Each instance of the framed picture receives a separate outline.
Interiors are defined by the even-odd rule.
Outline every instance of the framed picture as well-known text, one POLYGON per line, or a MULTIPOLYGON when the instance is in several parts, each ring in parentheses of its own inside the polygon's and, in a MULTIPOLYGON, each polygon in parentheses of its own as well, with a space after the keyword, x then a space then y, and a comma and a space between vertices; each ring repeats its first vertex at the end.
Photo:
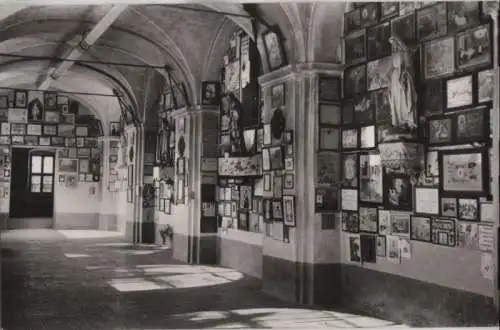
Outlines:
POLYGON ((361 14, 360 12, 361 19, 360 21, 361 27, 365 27, 374 25, 379 21, 380 17, 380 10, 379 3, 373 2, 367 4, 360 8, 361 10, 361 14))
POLYGON ((268 65, 271 72, 285 65, 286 63, 285 55, 282 47, 280 35, 278 33, 279 29, 271 28, 264 33, 262 37, 268 65))
POLYGON ((42 102, 37 98, 36 98, 31 101, 30 102, 28 106, 28 121, 32 121, 34 122, 38 121, 42 121, 44 117, 43 111, 44 111, 42 102))
POLYGON ((361 10, 362 9, 358 8, 346 13, 344 13, 344 33, 347 34, 351 33, 351 32, 361 28, 361 10))
POLYGON ((359 231, 362 232, 374 233, 378 233, 378 213, 377 208, 361 207, 359 209, 359 231))
POLYGON ((439 157, 440 169, 440 185, 441 193, 445 197, 456 197, 454 196, 466 197, 487 196, 489 188, 488 159, 488 151, 484 148, 479 148, 475 149, 468 149, 440 151, 439 157))
POLYGON ((283 161, 283 155, 281 146, 276 146, 278 147, 273 147, 269 148, 270 162, 271 167, 269 168, 272 170, 279 170, 283 169, 284 166, 283 161))
MULTIPOLYGON (((416 23, 415 12, 410 14, 404 15, 394 19, 391 22, 391 35, 399 38, 403 42, 407 45, 413 45, 416 41, 416 23)), ((387 2, 388 4, 393 2, 387 2)))
POLYGON ((410 239, 420 241, 427 242, 431 242, 431 220, 429 217, 417 216, 411 216, 411 228, 410 239))
POLYGON ((411 229, 410 224, 410 215, 405 213, 400 213, 392 212, 390 216, 390 221, 391 227, 390 231, 392 235, 399 236, 405 236, 409 237, 411 229))
POLYGON ((0 95, 0 109, 8 109, 9 107, 8 95, 0 95))
POLYGON ((450 219, 432 219, 431 223, 432 243, 435 244, 446 246, 454 247, 456 243, 456 236, 455 221, 450 219))
POLYGON ((27 123, 28 121, 28 113, 27 109, 14 108, 10 108, 9 110, 8 108, 8 121, 12 123, 27 123))
POLYGON ((376 237, 373 235, 369 235, 361 234, 360 237, 362 262, 364 263, 368 262, 372 263, 376 263, 376 237))
POLYGON ((340 179, 340 154, 337 152, 332 152, 325 151, 317 153, 316 158, 316 183, 319 185, 335 185, 340 179))
POLYGON ((359 200, 364 203, 368 203, 383 204, 383 169, 380 154, 359 154, 359 178, 360 182, 359 189, 359 200))
POLYGON ((467 75, 461 77, 450 79, 446 81, 446 109, 454 109, 463 107, 471 105, 473 102, 473 75, 467 75))
POLYGON ((256 152, 260 152, 262 151, 263 141, 263 128, 258 128, 256 131, 256 152))
POLYGON ((56 110, 57 108, 57 93, 53 92, 45 92, 44 95, 44 108, 47 110, 56 110))
POLYGON ((447 34, 447 16, 446 3, 438 3, 431 6, 428 6, 420 9, 416 12, 417 18, 417 36, 419 41, 424 41, 437 38, 443 36, 447 34))
POLYGON ((342 124, 349 125, 353 123, 354 121, 354 102, 351 100, 347 100, 349 101, 345 101, 342 105, 342 124))
POLYGON ((319 76, 319 101, 329 101, 327 102, 333 101, 333 102, 341 100, 341 80, 339 77, 335 77, 319 76))
POLYGON ((284 224, 290 227, 294 227, 296 226, 295 213, 295 201, 294 196, 283 196, 283 207, 284 215, 283 220, 284 218, 284 224))
POLYGON ((293 144, 293 131, 289 130, 287 131, 285 131, 284 138, 284 143, 287 144, 293 144))
POLYGON ((332 187, 328 187, 316 188, 315 197, 315 213, 332 212, 337 212, 339 209, 339 193, 337 185, 332 187))
POLYGON ((424 79, 432 79, 434 78, 448 76, 454 73, 455 67, 455 57, 454 53, 455 49, 455 42, 453 37, 445 37, 447 38, 437 39, 424 43, 421 48, 422 59, 421 60, 424 79))
POLYGON ((386 173, 386 181, 384 187, 384 195, 385 205, 387 209, 393 210, 412 211, 413 207, 413 193, 411 183, 409 177, 403 174, 393 173, 386 173))
POLYGON ((373 123, 375 118, 374 112, 374 107, 371 103, 371 93, 369 94, 365 94, 354 99, 354 122, 358 124, 364 124, 373 123))
POLYGON ((53 111, 45 111, 44 114, 45 122, 50 123, 59 123, 60 119, 60 115, 59 112, 53 111))
POLYGON ((456 58, 457 68, 460 70, 465 70, 485 66, 490 66, 492 63, 492 50, 490 32, 491 32, 491 28, 489 24, 483 25, 467 31, 461 32, 456 35, 456 58))
POLYGON ((355 32, 349 35, 344 38, 344 50, 345 54, 344 55, 346 64, 350 65, 366 61, 367 56, 366 51, 366 32, 364 28, 355 32))
POLYGON ((43 135, 52 136, 58 135, 57 134, 57 125, 43 125, 43 135))
POLYGON ((346 232, 355 233, 359 233, 359 225, 360 227, 358 212, 348 211, 343 211, 342 214, 342 222, 341 220, 342 227, 342 231, 346 232))
POLYGON ((239 230, 243 230, 248 231, 249 229, 249 213, 246 211, 242 212, 241 210, 238 214, 238 223, 237 227, 239 230))
POLYGON ((425 168, 425 175, 428 177, 439 177, 439 166, 438 155, 439 155, 438 151, 429 151, 426 153, 425 168))
POLYGON ((438 145, 451 144, 453 140, 452 131, 452 118, 447 118, 428 120, 428 141, 429 145, 438 145))
POLYGON ((391 27, 390 22, 387 22, 368 29, 366 33, 367 51, 367 59, 372 60, 387 56, 391 54, 391 45, 388 40, 391 36, 391 27))
POLYGON ((24 135, 12 135, 11 137, 11 141, 12 145, 23 145, 25 143, 24 139, 24 135))
POLYGON ((460 220, 473 221, 480 221, 479 210, 479 202, 477 198, 459 198, 458 201, 458 217, 456 217, 460 220))
POLYGON ((185 159, 183 157, 179 157, 177 160, 177 167, 176 165, 177 174, 182 175, 185 173, 185 159))
POLYGON ((273 197, 277 198, 281 198, 283 193, 283 183, 282 176, 276 172, 275 172, 273 176, 273 197))
POLYGON ((346 68, 344 76, 344 97, 348 97, 365 92, 366 90, 366 82, 367 84, 366 75, 366 65, 362 64, 362 65, 346 68))
POLYGON ((272 143, 271 128, 271 124, 264 124, 263 127, 263 142, 264 146, 270 146, 272 143))
POLYGON ((415 213, 421 214, 434 215, 439 215, 439 188, 415 187, 415 213))
POLYGON ((460 143, 483 142, 488 140, 490 135, 489 109, 485 107, 478 107, 467 111, 454 114, 456 126, 454 143, 460 143))
POLYGON ((367 90, 370 91, 375 90, 389 86, 390 71, 393 65, 392 62, 392 56, 387 56, 367 63, 367 80, 367 90))
POLYGON ((322 150, 337 151, 340 149, 340 128, 328 127, 319 127, 319 150, 322 151, 322 150))
POLYGON ((342 188, 341 191, 341 210, 344 211, 358 211, 358 190, 356 189, 348 189, 342 188))
POLYGON ((284 163, 285 170, 293 171, 294 169, 294 158, 292 157, 286 157, 285 160, 285 165, 284 163))
POLYGON ((202 105, 207 105, 218 106, 220 103, 220 99, 221 87, 219 82, 217 81, 203 81, 202 84, 202 105))
POLYGON ((478 25, 480 21, 480 13, 479 2, 475 1, 465 1, 461 2, 448 2, 448 30, 451 32, 456 32, 474 26, 478 25))
POLYGON ((120 128, 120 123, 118 122, 110 122, 110 136, 119 137, 121 135, 120 128))
POLYGON ((42 146, 50 146, 51 142, 50 144, 50 137, 39 137, 39 145, 42 146))
POLYGON ((42 135, 42 126, 39 124, 28 124, 27 127, 27 135, 42 135))
POLYGON ((4 122, 0 123, 0 134, 3 135, 10 135, 11 133, 11 124, 7 122, 4 122))
POLYGON ((442 197, 440 203, 440 215, 446 217, 451 217, 456 218, 458 214, 457 204, 457 200, 456 198, 452 198, 442 197))
POLYGON ((262 151, 262 168, 264 171, 268 171, 271 170, 270 153, 270 152, 269 148, 263 148, 262 151))
POLYGON ((377 141, 378 143, 382 143, 385 142, 386 138, 389 133, 391 129, 391 124, 387 123, 388 124, 381 124, 377 125, 377 133, 376 131, 377 141))
POLYGON ((426 116, 438 114, 442 112, 444 107, 444 97, 445 93, 444 84, 443 80, 436 79, 426 81, 423 85, 423 90, 422 107, 424 111, 423 115, 427 115, 426 116))
POLYGON ((370 94, 370 105, 375 107, 374 114, 375 112, 375 118, 377 123, 389 123, 391 120, 391 113, 389 101, 389 94, 387 88, 383 88, 381 89, 372 91, 370 94))
POLYGON ((16 123, 12 123, 11 126, 11 135, 26 135, 26 124, 16 123))
POLYGON ((282 201, 280 200, 274 199, 271 204, 272 206, 272 218, 279 221, 283 220, 283 214, 282 201))
POLYGON ((286 189, 294 189, 294 174, 292 173, 285 173, 283 177, 283 188, 286 189))
POLYGON ((14 107, 17 108, 27 108, 27 91, 23 91, 17 90, 15 92, 15 100, 14 107))
POLYGON ((292 156, 294 155, 294 151, 293 144, 289 144, 285 145, 285 155, 288 156, 292 156))
POLYGON ((243 138, 244 142, 245 150, 248 155, 253 155, 256 151, 256 131, 255 127, 250 129, 245 129, 243 132, 243 138))
POLYGON ((87 137, 88 135, 88 127, 86 126, 76 126, 75 128, 75 132, 76 136, 87 137))
POLYGON ((376 146, 376 133, 374 124, 369 126, 367 126, 361 127, 360 134, 360 148, 364 149, 368 149, 375 148, 376 146))
POLYGON ((351 154, 342 154, 342 179, 341 186, 347 188, 356 188, 358 185, 358 166, 359 156, 355 152, 351 154))
POLYGON ((493 100, 494 77, 494 71, 491 69, 487 70, 484 70, 477 73, 478 77, 477 79, 478 85, 478 103, 488 102, 493 100))
POLYGON ((386 257, 386 249, 387 251, 386 244, 386 236, 378 235, 376 238, 376 256, 379 257, 386 257))
POLYGON ((271 109, 273 109, 284 105, 285 103, 285 83, 280 83, 282 84, 278 84, 271 87, 271 109))
POLYGON ((358 263, 362 261, 361 254, 361 248, 360 235, 356 234, 349 234, 348 237, 346 250, 348 254, 347 256, 349 261, 352 262, 356 262, 358 263))
POLYGON ((348 129, 342 129, 342 148, 343 150, 356 149, 358 148, 358 130, 355 128, 352 128, 348 129))
POLYGON ((380 20, 384 20, 398 15, 399 13, 399 3, 397 2, 381 2, 380 5, 380 20))

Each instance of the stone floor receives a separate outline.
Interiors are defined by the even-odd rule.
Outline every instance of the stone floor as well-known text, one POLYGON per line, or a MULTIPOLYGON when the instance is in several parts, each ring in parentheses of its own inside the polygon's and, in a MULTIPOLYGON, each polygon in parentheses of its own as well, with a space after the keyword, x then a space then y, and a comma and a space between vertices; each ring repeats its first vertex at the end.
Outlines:
POLYGON ((101 232, 38 230, 16 230, 2 233, 2 312, 1 316, 3 330, 24 329, 156 329, 179 328, 300 328, 407 327, 386 321, 338 311, 313 309, 280 301, 261 292, 258 280, 246 277, 236 271, 222 267, 187 265, 172 259, 171 250, 158 246, 131 246, 115 235, 104 236, 101 232))

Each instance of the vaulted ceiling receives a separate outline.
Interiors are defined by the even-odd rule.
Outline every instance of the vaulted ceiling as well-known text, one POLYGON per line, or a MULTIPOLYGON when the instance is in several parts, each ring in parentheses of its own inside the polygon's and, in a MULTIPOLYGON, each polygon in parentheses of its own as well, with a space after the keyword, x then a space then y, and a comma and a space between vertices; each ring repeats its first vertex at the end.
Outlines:
MULTIPOLYGON (((159 82, 166 73, 161 67, 167 65, 172 68, 176 79, 185 82, 191 102, 198 104, 199 85, 202 80, 216 79, 222 64, 222 56, 228 45, 228 41, 233 32, 240 28, 252 35, 252 19, 239 3, 185 3, 177 5, 153 4, 139 5, 133 4, 116 7, 110 4, 64 5, 30 6, 12 3, 0 5, 0 54, 67 58, 70 56, 76 60, 93 60, 154 66, 158 68, 150 68, 89 63, 83 65, 66 62, 62 65, 49 60, 45 60, 0 56, 0 87, 22 86, 33 87, 48 86, 64 91, 98 92, 112 94, 112 88, 120 88, 128 97, 128 101, 138 109, 147 109, 155 100, 159 82), (82 49, 77 46, 83 37, 93 41, 89 49, 82 49), (236 14, 230 16, 219 12, 236 14), (180 6, 195 9, 188 10, 180 6)), ((284 35, 287 57, 291 63, 318 61, 325 62, 338 62, 339 58, 336 50, 340 40, 344 4, 332 2, 318 3, 261 3, 257 5, 257 14, 267 25, 278 25, 284 35)), ((266 28, 261 24, 257 33, 266 28)))

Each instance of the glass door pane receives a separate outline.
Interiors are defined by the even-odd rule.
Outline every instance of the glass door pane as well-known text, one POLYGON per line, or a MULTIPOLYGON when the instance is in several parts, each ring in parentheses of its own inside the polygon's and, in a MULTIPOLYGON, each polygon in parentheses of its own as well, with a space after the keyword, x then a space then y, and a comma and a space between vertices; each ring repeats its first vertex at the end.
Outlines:
POLYGON ((31 192, 34 193, 39 193, 41 190, 41 176, 39 175, 32 175, 31 178, 31 192))
POLYGON ((54 158, 51 156, 45 156, 44 159, 43 166, 43 170, 44 174, 52 174, 53 172, 53 168, 54 158))
POLYGON ((44 193, 48 193, 52 192, 52 186, 53 176, 51 175, 47 175, 43 177, 43 191, 44 193))
POLYGON ((31 173, 41 173, 42 169, 42 156, 32 156, 31 159, 31 173))

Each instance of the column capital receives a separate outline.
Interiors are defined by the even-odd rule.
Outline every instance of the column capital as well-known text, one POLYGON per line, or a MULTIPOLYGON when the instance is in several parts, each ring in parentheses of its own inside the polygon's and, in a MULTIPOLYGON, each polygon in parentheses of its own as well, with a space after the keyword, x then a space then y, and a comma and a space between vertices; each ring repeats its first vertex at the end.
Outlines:
POLYGON ((288 65, 272 72, 267 73, 259 77, 258 80, 261 87, 264 88, 290 80, 295 79, 301 79, 307 76, 323 75, 341 76, 343 72, 345 65, 333 63, 307 62, 309 63, 300 63, 293 65, 288 65))

